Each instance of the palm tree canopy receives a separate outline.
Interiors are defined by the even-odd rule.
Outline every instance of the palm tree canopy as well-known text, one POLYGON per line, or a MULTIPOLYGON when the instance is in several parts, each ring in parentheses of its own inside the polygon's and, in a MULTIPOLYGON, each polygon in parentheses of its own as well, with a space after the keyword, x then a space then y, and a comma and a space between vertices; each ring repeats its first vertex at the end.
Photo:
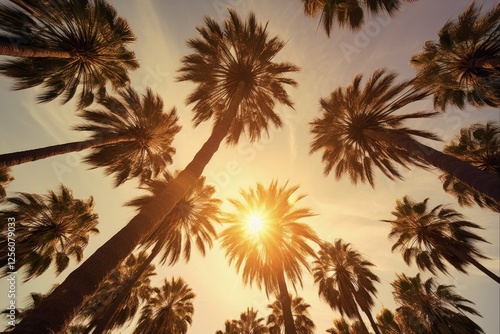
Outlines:
POLYGON ((339 88, 333 91, 328 98, 321 98, 320 103, 323 117, 314 119, 311 123, 311 131, 314 136, 310 153, 323 149, 322 160, 325 164, 324 171, 327 176, 334 169, 336 179, 340 179, 344 175, 348 175, 354 184, 368 181, 373 188, 374 184, 373 168, 377 167, 382 173, 390 179, 403 179, 395 164, 407 168, 409 164, 425 167, 425 162, 420 158, 409 153, 402 148, 379 141, 371 139, 366 132, 371 131, 409 135, 438 140, 436 136, 429 132, 403 127, 402 123, 406 120, 424 118, 434 116, 438 112, 418 112, 403 114, 395 114, 399 109, 413 102, 419 101, 426 96, 427 92, 414 89, 408 80, 395 85, 396 73, 390 73, 385 69, 377 69, 362 88, 361 83, 363 76, 358 74, 347 88, 339 88))
POLYGON ((398 311, 404 316, 400 318, 408 323, 404 325, 418 333, 433 333, 454 334, 458 333, 463 334, 472 333, 476 334, 484 333, 482 329, 473 321, 465 313, 480 316, 478 312, 469 305, 474 303, 453 292, 453 285, 438 285, 434 278, 430 278, 423 282, 418 273, 415 277, 409 277, 404 274, 398 274, 396 280, 391 283, 393 290, 393 295, 396 302, 399 306, 398 311))
POLYGON ((314 280, 318 285, 318 294, 329 304, 332 309, 338 309, 340 313, 354 319, 358 317, 358 305, 365 312, 371 309, 374 305, 374 301, 372 297, 377 291, 374 282, 380 282, 378 276, 371 272, 372 263, 364 259, 359 252, 352 247, 350 243, 346 243, 341 239, 337 239, 334 244, 325 241, 318 253, 318 258, 313 263, 313 272, 314 280))
POLYGON ((348 323, 344 318, 340 318, 333 321, 334 327, 327 329, 326 332, 332 334, 366 334, 366 332, 362 327, 361 323, 359 321, 355 321, 351 324, 348 323))
MULTIPOLYGON (((500 131, 497 122, 487 122, 486 124, 476 123, 461 129, 459 134, 442 149, 445 153, 452 155, 496 176, 500 176, 500 131)), ((461 206, 471 206, 475 203, 482 207, 487 207, 497 212, 500 212, 500 204, 482 195, 459 180, 448 174, 441 174, 440 179, 443 183, 443 189, 447 192, 452 194, 457 198, 458 202, 461 206)))
POLYGON ((434 106, 444 111, 448 105, 453 105, 463 109, 466 101, 478 107, 486 105, 500 107, 500 5, 497 5, 489 11, 480 16, 481 7, 472 2, 468 8, 455 20, 450 20, 440 29, 438 41, 426 41, 423 50, 411 57, 411 64, 416 68, 416 77, 415 84, 419 87, 429 87, 434 95, 434 106))
MULTIPOLYGON (((71 257, 79 263, 83 257, 83 251, 87 245, 91 234, 97 234, 98 215, 93 212, 94 202, 92 197, 86 200, 75 199, 70 189, 61 184, 59 192, 50 191, 45 195, 20 193, 15 197, 7 198, 8 207, 0 212, 2 230, 7 231, 7 224, 14 218, 16 222, 15 238, 16 242, 16 271, 24 267, 26 275, 26 281, 44 273, 53 262, 57 274, 61 273, 68 265, 71 257)), ((7 267, 7 251, 0 256, 0 262, 5 269, 4 273, 10 271, 7 267)), ((0 245, 7 249, 7 238, 1 238, 0 245)))
POLYGON ((187 99, 188 104, 194 103, 193 110, 195 114, 193 118, 195 126, 213 117, 215 124, 220 122, 227 110, 233 96, 242 82, 244 86, 243 97, 226 139, 228 144, 237 144, 242 133, 246 133, 251 141, 259 140, 263 131, 268 133, 270 123, 280 128, 282 124, 280 116, 273 111, 277 101, 290 107, 294 106, 284 87, 288 85, 293 87, 297 85, 296 81, 285 76, 289 72, 299 71, 297 66, 284 62, 274 62, 274 58, 286 44, 277 37, 269 38, 266 27, 257 23, 254 13, 249 14, 248 18, 244 23, 234 10, 230 9, 228 18, 222 26, 213 19, 206 16, 204 26, 196 28, 202 37, 190 39, 187 44, 196 52, 182 58, 183 65, 179 70, 179 81, 193 81, 198 87, 187 99))
POLYGON ((382 220, 391 224, 390 238, 397 239, 391 249, 401 251, 404 261, 409 265, 414 259, 419 269, 428 270, 435 275, 437 270, 447 273, 445 260, 458 270, 462 272, 466 272, 465 268, 470 262, 469 258, 486 258, 475 246, 476 241, 487 242, 483 238, 471 232, 470 229, 482 229, 479 225, 465 220, 462 214, 449 207, 439 205, 429 210, 427 209, 428 198, 421 202, 417 202, 405 195, 402 200, 396 200, 396 209, 391 213, 395 216, 395 220, 382 220))
POLYGON ((160 288, 154 288, 154 293, 142 310, 139 322, 133 334, 183 334, 187 333, 188 327, 192 322, 192 317, 194 313, 193 300, 195 296, 188 284, 180 277, 169 280, 164 279, 163 284, 160 288))
MULTIPOLYGON (((206 254, 207 247, 211 248, 217 233, 212 223, 219 220, 221 200, 214 198, 215 190, 213 186, 205 184, 205 177, 200 177, 197 181, 151 234, 143 240, 142 244, 146 248, 150 247, 157 242, 163 243, 163 255, 160 262, 168 261, 168 265, 173 265, 179 260, 182 254, 185 261, 189 261, 193 244, 203 256, 206 254)), ((174 177, 165 171, 160 178, 147 181, 144 186, 148 190, 149 194, 137 198, 127 203, 127 205, 133 206, 139 209, 144 205, 152 200, 160 193, 164 190, 166 186, 174 177)))
POLYGON ((220 333, 221 334, 265 334, 269 333, 268 327, 264 323, 264 318, 258 316, 258 311, 250 307, 244 312, 240 313, 240 318, 230 321, 225 321, 225 332, 217 331, 216 334, 220 333))
POLYGON ((320 15, 320 22, 329 38, 335 21, 341 29, 345 27, 355 31, 359 30, 364 26, 365 18, 365 13, 368 12, 373 15, 384 13, 392 16, 396 14, 400 9, 402 1, 409 2, 414 2, 417 0, 354 0, 350 1, 340 0, 302 0, 304 7, 304 11, 306 15, 314 17, 320 15))
MULTIPOLYGON (((96 291, 82 306, 79 310, 77 317, 73 320, 79 322, 88 320, 87 327, 100 320, 110 306, 112 306, 114 300, 120 291, 135 274, 138 269, 148 256, 145 252, 141 252, 136 255, 132 254, 102 283, 96 291)), ((156 275, 154 265, 149 265, 148 267, 135 282, 132 288, 126 298, 121 305, 117 305, 116 312, 111 322, 111 324, 107 329, 111 330, 122 326, 136 315, 142 302, 148 300, 152 292, 150 276, 156 275)))
POLYGON ((132 178, 139 177, 141 182, 156 176, 172 163, 172 155, 176 153, 172 143, 175 135, 181 130, 175 108, 165 114, 163 101, 159 95, 155 94, 148 88, 141 97, 131 86, 119 91, 117 97, 107 95, 99 99, 99 103, 104 109, 86 110, 81 111, 80 115, 86 122, 73 128, 79 131, 90 131, 92 139, 104 139, 113 138, 126 140, 115 143, 97 147, 85 158, 85 162, 91 164, 93 168, 104 167, 107 175, 114 174, 115 187, 132 178))
MULTIPOLYGON (((296 295, 293 299, 291 295, 290 296, 292 308, 292 313, 297 334, 313 334, 315 329, 315 323, 311 320, 309 312, 310 305, 304 301, 302 297, 296 295)), ((285 325, 282 305, 279 299, 278 299, 273 302, 274 303, 267 305, 271 312, 267 318, 267 324, 270 334, 280 334, 285 332, 285 325)))
POLYGON ((398 334, 403 333, 399 325, 395 314, 385 307, 380 310, 376 317, 377 323, 379 329, 382 334, 398 334))
POLYGON ((264 288, 267 294, 272 293, 278 293, 277 271, 283 270, 286 276, 294 287, 298 282, 302 285, 302 267, 309 269, 308 256, 314 256, 314 249, 307 243, 311 241, 319 244, 319 239, 311 227, 298 221, 314 215, 309 208, 296 208, 295 204, 305 195, 296 195, 299 186, 287 187, 288 183, 280 187, 277 181, 272 181, 268 188, 258 183, 255 188, 251 188, 247 191, 242 189, 240 193, 243 199, 228 199, 234 207, 236 212, 223 214, 222 222, 228 225, 219 235, 220 242, 230 263, 234 263, 238 272, 242 271, 244 284, 251 284, 255 283, 259 289, 264 288), (262 227, 261 231, 255 231, 250 227, 249 220, 253 215, 259 215, 262 222, 262 227))
POLYGON ((80 85, 81 89, 78 100, 78 107, 83 108, 91 104, 96 93, 101 94, 108 82, 115 88, 121 87, 130 81, 126 71, 137 69, 139 65, 133 52, 127 49, 128 45, 133 42, 135 38, 126 20, 118 16, 114 8, 103 0, 79 0, 63 1, 59 0, 31 1, 14 1, 15 5, 0 5, 0 41, 34 48, 69 52, 69 58, 30 57, 4 61, 0 64, 0 73, 16 79, 15 90, 24 89, 42 85, 44 90, 38 97, 38 102, 48 102, 60 96, 63 104, 73 98, 80 85))

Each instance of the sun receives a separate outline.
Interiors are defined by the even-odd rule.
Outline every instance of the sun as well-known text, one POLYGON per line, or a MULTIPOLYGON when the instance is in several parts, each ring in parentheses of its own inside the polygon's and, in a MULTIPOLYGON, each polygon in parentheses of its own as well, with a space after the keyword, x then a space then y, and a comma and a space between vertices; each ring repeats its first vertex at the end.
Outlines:
POLYGON ((261 214, 255 213, 253 213, 248 216, 247 221, 247 227, 249 232, 253 235, 257 235, 263 230, 264 224, 264 220, 261 214))

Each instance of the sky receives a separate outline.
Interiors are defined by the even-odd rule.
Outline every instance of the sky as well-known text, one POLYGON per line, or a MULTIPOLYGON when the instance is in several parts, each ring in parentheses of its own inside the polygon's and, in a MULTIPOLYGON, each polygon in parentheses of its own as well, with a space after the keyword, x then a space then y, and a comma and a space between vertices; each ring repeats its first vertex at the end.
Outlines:
MULTIPOLYGON (((338 87, 348 85, 356 74, 362 73, 366 79, 378 68, 385 67, 397 72, 400 80, 413 78, 414 70, 409 64, 410 57, 420 50, 426 40, 436 39, 438 30, 450 19, 454 18, 471 3, 464 0, 421 0, 404 6, 396 17, 367 17, 364 30, 352 32, 335 27, 329 39, 316 19, 304 17, 301 2, 297 0, 220 0, 206 1, 116 0, 111 2, 121 16, 127 19, 138 40, 132 46, 142 67, 131 73, 132 86, 141 93, 149 86, 164 99, 166 112, 176 106, 183 128, 174 141, 177 152, 170 170, 183 169, 210 134, 211 123, 193 128, 191 106, 185 104, 185 99, 194 88, 192 83, 175 81, 181 57, 191 52, 185 43, 188 38, 197 37, 196 26, 202 25, 204 16, 210 16, 221 22, 225 19, 228 7, 233 7, 243 18, 252 10, 260 22, 267 23, 270 36, 277 35, 287 43, 275 61, 288 61, 301 67, 301 72, 290 74, 300 85, 288 90, 295 108, 276 106, 284 121, 283 129, 271 129, 269 136, 256 143, 243 139, 235 148, 222 145, 204 172, 208 182, 216 187, 218 198, 224 200, 223 210, 232 209, 225 199, 239 197, 239 191, 253 186, 258 182, 267 185, 273 180, 300 186, 299 193, 308 195, 297 204, 310 208, 317 215, 304 220, 325 240, 332 242, 339 238, 350 243, 367 259, 376 265, 372 270, 381 278, 373 312, 377 313, 383 307, 395 310, 390 284, 401 271, 412 277, 418 272, 415 266, 407 267, 398 253, 391 253, 392 243, 387 237, 391 226, 379 220, 391 219, 396 200, 408 195, 418 201, 428 198, 430 207, 442 204, 450 205, 485 229, 476 232, 491 243, 478 245, 490 259, 481 262, 498 275, 500 235, 498 214, 477 208, 460 208, 453 197, 444 192, 437 178, 441 172, 434 170, 426 171, 415 168, 403 171, 404 181, 393 182, 377 174, 374 188, 363 184, 354 185, 347 180, 324 175, 320 153, 309 155, 311 136, 308 123, 320 115, 319 100, 338 87)), ((100 234, 92 237, 84 253, 87 257, 128 222, 135 213, 123 203, 142 194, 133 180, 116 189, 100 168, 92 170, 82 162, 85 151, 46 159, 15 167, 13 171, 14 180, 7 189, 10 196, 18 192, 42 193, 57 189, 61 183, 72 189, 76 198, 94 197, 99 218, 100 234)), ((260 316, 267 316, 268 300, 264 291, 245 286, 234 268, 229 266, 217 241, 205 257, 195 253, 188 264, 180 263, 172 267, 160 267, 152 281, 156 285, 166 277, 182 276, 196 293, 194 318, 188 333, 212 333, 223 328, 225 320, 236 319, 248 306, 258 310, 260 316)), ((70 129, 79 122, 73 102, 61 106, 57 101, 46 104, 35 104, 35 97, 39 89, 11 92, 13 81, 0 76, 1 119, 0 124, 0 152, 4 153, 85 139, 87 135, 70 129)), ((436 280, 441 284, 454 285, 457 293, 474 302, 482 318, 471 316, 487 333, 498 333, 500 326, 498 317, 500 294, 499 285, 474 268, 468 267, 469 276, 450 270, 450 276, 439 274, 436 280)), ((408 126, 432 131, 442 138, 442 142, 424 142, 439 150, 463 128, 477 122, 499 121, 499 111, 492 108, 477 109, 469 107, 464 111, 451 110, 430 120, 409 122, 408 126)), ((338 314, 319 298, 311 275, 304 271, 304 285, 296 291, 311 305, 310 312, 318 333, 324 333, 338 314)), ((72 263, 69 268, 57 277, 49 270, 44 275, 23 284, 21 274, 17 283, 17 301, 22 308, 30 292, 46 292, 53 284, 61 282, 76 265, 72 263)), ((404 111, 433 110, 431 99, 409 105, 404 111)), ((485 10, 495 6, 496 0, 477 1, 485 10)), ((0 294, 7 294, 7 282, 0 280, 0 294)), ((116 333, 132 333, 133 325, 116 333)))

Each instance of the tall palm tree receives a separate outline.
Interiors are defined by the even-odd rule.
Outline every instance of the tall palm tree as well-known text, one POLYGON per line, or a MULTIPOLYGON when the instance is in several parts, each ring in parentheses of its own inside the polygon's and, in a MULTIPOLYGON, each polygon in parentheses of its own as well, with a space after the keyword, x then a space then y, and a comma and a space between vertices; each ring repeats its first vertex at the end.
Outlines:
POLYGON ((306 15, 314 17, 320 15, 320 21, 329 38, 333 26, 335 21, 341 29, 345 27, 355 31, 360 29, 364 26, 365 18, 365 13, 368 12, 373 15, 381 13, 386 13, 391 16, 395 15, 400 8, 403 1, 408 2, 414 2, 417 0, 352 0, 348 1, 344 0, 302 0, 304 7, 304 11, 306 15))
MULTIPOLYGON (((480 169, 500 178, 500 130, 497 122, 488 122, 485 124, 476 123, 461 129, 459 134, 443 148, 443 152, 452 155, 473 165, 480 169)), ((459 205, 464 206, 471 206, 475 203, 482 207, 486 207, 496 212, 500 212, 500 203, 494 201, 484 196, 449 174, 444 173, 439 177, 443 184, 443 189, 457 198, 459 205)))
POLYGON ((225 322, 225 330, 223 331, 218 330, 215 334, 268 334, 269 332, 268 327, 263 323, 265 319, 262 317, 258 317, 258 312, 252 308, 247 308, 247 310, 241 313, 239 319, 225 322))
POLYGON ((12 177, 10 168, 0 168, 0 203, 6 196, 6 186, 15 179, 12 177))
POLYGON ((395 281, 391 283, 393 290, 393 295, 396 302, 399 305, 398 312, 404 315, 401 319, 408 322, 404 325, 416 333, 466 334, 474 334, 484 333, 480 327, 465 314, 468 313, 474 315, 480 316, 478 312, 469 305, 474 303, 455 293, 452 285, 437 285, 434 278, 430 278, 423 282, 418 274, 414 277, 409 277, 404 274, 400 274, 395 281))
POLYGON ((359 320, 365 332, 368 332, 360 313, 358 307, 367 315, 372 327, 376 334, 380 333, 371 313, 374 302, 372 296, 376 294, 377 290, 374 285, 374 282, 380 282, 378 276, 371 272, 370 268, 374 265, 362 257, 360 253, 353 248, 349 243, 345 243, 342 239, 337 239, 334 244, 328 242, 324 242, 318 254, 318 258, 314 262, 313 273, 315 282, 319 285, 319 294, 330 306, 333 309, 339 310, 341 315, 345 315, 350 318, 359 320))
POLYGON ((447 273, 446 261, 459 271, 466 273, 465 267, 470 263, 500 284, 500 278, 479 263, 477 259, 488 259, 476 247, 475 242, 487 242, 483 238, 471 232, 470 229, 482 229, 479 225, 465 220, 462 214, 449 207, 439 205, 428 211, 427 204, 428 198, 421 202, 417 202, 405 195, 402 200, 396 200, 396 209, 391 213, 395 216, 395 220, 382 220, 391 224, 390 238, 397 239, 392 247, 392 251, 399 250, 408 266, 414 260, 420 270, 428 270, 435 275, 437 270, 447 273))
POLYGON ((211 135, 184 170, 152 201, 143 207, 127 226, 116 234, 78 268, 70 274, 60 287, 43 301, 37 311, 16 326, 15 331, 22 334, 56 331, 60 330, 82 302, 86 296, 92 294, 95 288, 140 242, 144 237, 151 233, 164 216, 168 214, 191 186, 196 182, 226 136, 231 143, 235 143, 243 131, 249 135, 251 141, 258 140, 262 131, 268 131, 268 120, 279 126, 283 125, 281 119, 273 110, 277 102, 290 106, 293 106, 284 86, 296 86, 296 81, 286 77, 288 72, 298 71, 298 67, 288 63, 278 63, 273 60, 286 44, 277 37, 269 38, 266 28, 257 22, 254 15, 250 14, 247 21, 243 23, 234 11, 229 11, 229 18, 222 27, 212 19, 206 18, 206 26, 197 28, 203 38, 191 39, 188 43, 196 52, 184 58, 180 79, 194 81, 198 87, 187 101, 196 102, 194 107, 195 119, 201 121, 213 114, 215 122, 211 135))
POLYGON ((38 97, 38 102, 48 102, 60 96, 62 103, 67 103, 81 86, 78 102, 78 109, 86 107, 92 103, 96 94, 102 94, 108 82, 115 88, 123 87, 130 82, 127 71, 139 68, 133 52, 127 49, 128 45, 136 40, 126 20, 118 16, 114 8, 103 0, 70 0, 30 1, 13 0, 10 5, 0 4, 0 55, 18 57, 0 63, 0 73, 17 80, 14 89, 18 90, 43 85, 43 92, 38 97))
POLYGON ((121 327, 135 316, 138 311, 141 304, 149 299, 152 292, 150 277, 156 275, 154 265, 148 264, 146 269, 142 270, 138 278, 136 277, 136 273, 148 256, 145 252, 141 252, 136 255, 132 254, 103 282, 98 289, 85 303, 79 310, 77 316, 72 322, 81 323, 87 321, 85 333, 96 333, 97 328, 99 328, 101 323, 106 322, 107 326, 106 329, 110 330, 121 327), (126 297, 122 300, 118 300, 118 297, 129 283, 132 282, 132 287, 127 290, 126 297))
MULTIPOLYGON (((205 177, 200 177, 197 183, 190 188, 181 201, 177 203, 175 207, 162 221, 160 225, 147 237, 142 241, 142 247, 146 249, 152 247, 150 255, 146 258, 141 260, 133 275, 122 286, 120 292, 112 302, 118 305, 125 302, 137 280, 139 280, 155 258, 163 251, 160 263, 165 263, 168 259, 168 265, 173 265, 179 260, 182 254, 187 263, 190 258, 192 246, 195 245, 202 255, 206 254, 207 247, 211 249, 216 233, 213 222, 218 220, 220 200, 212 197, 215 192, 215 187, 204 184, 205 177)), ((157 194, 161 192, 173 178, 169 173, 164 172, 161 179, 150 180, 144 185, 150 194, 139 197, 127 203, 127 205, 135 206, 139 209, 154 198, 157 194)), ((108 322, 112 320, 114 310, 110 307, 95 327, 94 334, 100 333, 109 328, 108 322)))
POLYGON ((192 317, 194 312, 193 301, 195 295, 185 281, 180 277, 176 278, 172 278, 169 282, 165 277, 163 284, 160 288, 154 288, 154 293, 147 303, 142 309, 139 322, 133 334, 185 334, 192 322, 192 317))
POLYGON ((259 289, 264 288, 267 294, 277 294, 282 307, 286 334, 296 334, 291 303, 286 280, 290 282, 295 289, 297 283, 302 284, 302 267, 309 269, 308 256, 314 256, 314 251, 308 242, 319 242, 317 235, 308 225, 298 221, 314 215, 309 208, 296 208, 295 204, 305 195, 294 195, 299 186, 287 187, 287 183, 279 187, 277 181, 273 181, 267 188, 258 183, 255 188, 251 188, 247 191, 241 190, 242 200, 234 199, 229 200, 234 207, 236 211, 232 213, 226 213, 221 222, 229 225, 219 235, 220 241, 230 264, 234 262, 237 271, 242 271, 243 283, 252 285, 256 284, 259 289), (255 227, 260 224, 261 229, 255 227))
POLYGON ((91 139, 24 151, 0 155, 0 166, 11 166, 52 156, 92 148, 92 152, 84 160, 94 167, 104 167, 107 175, 114 174, 116 187, 129 179, 136 177, 146 180, 159 174, 171 161, 176 149, 172 147, 173 137, 182 129, 178 124, 178 118, 174 107, 167 113, 163 112, 164 105, 160 96, 147 89, 145 94, 141 96, 130 86, 119 91, 118 97, 104 96, 98 100, 103 109, 81 111, 80 115, 86 122, 74 128, 79 131, 91 131, 91 139))
POLYGON ((416 68, 415 86, 429 88, 434 95, 434 106, 444 111, 448 105, 452 105, 463 109, 466 101, 478 107, 486 105, 500 107, 500 4, 480 16, 481 7, 472 2, 466 10, 458 16, 458 20, 450 20, 439 30, 439 41, 426 41, 423 50, 413 56, 410 63, 416 68))
POLYGON ((413 136, 437 140, 436 136, 430 132, 403 127, 402 122, 409 119, 418 119, 433 116, 438 112, 418 112, 403 114, 394 114, 401 108, 426 96, 427 92, 414 89, 408 81, 394 85, 395 73, 387 73, 387 69, 377 69, 362 88, 361 85, 362 75, 357 75, 348 87, 335 89, 326 100, 321 98, 320 102, 323 113, 322 117, 314 119, 311 123, 314 139, 311 146, 311 153, 323 149, 322 159, 325 164, 325 174, 329 174, 334 168, 337 179, 347 173, 353 183, 368 181, 374 187, 373 167, 377 167, 390 180, 403 178, 394 164, 407 168, 411 165, 427 168, 431 166, 436 167, 460 180, 479 192, 495 200, 500 202, 500 179, 482 171, 459 159, 442 153, 415 140, 413 136))
MULTIPOLYGON (((83 251, 87 245, 91 234, 97 234, 98 215, 93 212, 94 202, 92 196, 86 200, 75 199, 70 189, 62 185, 58 192, 50 191, 45 195, 21 193, 15 197, 7 198, 8 207, 0 212, 2 230, 7 231, 7 224, 14 219, 16 223, 15 233, 16 249, 16 255, 15 270, 8 265, 7 251, 0 254, 0 264, 4 271, 2 275, 23 268, 26 275, 25 281, 43 274, 53 263, 57 274, 61 273, 68 265, 71 257, 78 263, 83 259, 83 251)), ((0 243, 7 250, 7 238, 1 238, 0 243)))
MULTIPOLYGON (((293 316, 297 334, 313 334, 315 329, 315 323, 310 319, 309 310, 310 305, 306 303, 302 297, 297 296, 293 298, 290 295, 293 316)), ((267 324, 270 334, 281 334, 285 331, 282 305, 279 300, 275 300, 273 303, 268 305, 268 307, 271 311, 267 318, 267 324)))

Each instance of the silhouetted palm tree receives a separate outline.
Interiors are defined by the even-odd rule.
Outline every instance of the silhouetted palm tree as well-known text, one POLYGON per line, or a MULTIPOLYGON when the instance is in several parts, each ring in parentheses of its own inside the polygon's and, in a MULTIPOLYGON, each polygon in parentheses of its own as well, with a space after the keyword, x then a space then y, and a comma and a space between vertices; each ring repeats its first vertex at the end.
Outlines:
POLYGON ((455 293, 452 285, 438 285, 432 277, 423 282, 418 274, 414 277, 408 277, 404 274, 400 274, 395 281, 391 284, 393 288, 393 295, 396 303, 401 306, 397 309, 402 315, 401 320, 406 321, 405 328, 409 328, 412 332, 430 334, 438 333, 443 334, 477 334, 484 333, 482 329, 473 321, 467 317, 466 313, 480 316, 478 312, 469 305, 474 303, 455 293))
POLYGON ((217 331, 216 334, 265 334, 269 333, 268 328, 264 323, 264 317, 258 317, 258 312, 252 308, 247 308, 247 310, 241 313, 239 319, 234 320, 225 322, 225 332, 217 331))
POLYGON ((320 99, 323 114, 321 118, 317 118, 311 122, 314 139, 311 146, 311 152, 324 149, 322 159, 325 164, 324 172, 328 175, 334 168, 336 179, 347 174, 353 183, 367 182, 374 186, 373 168, 377 167, 390 180, 403 178, 394 164, 407 168, 412 165, 426 168, 430 165, 436 167, 460 180, 479 192, 495 200, 500 202, 500 179, 482 171, 457 158, 442 153, 415 140, 413 136, 437 140, 436 136, 430 132, 403 127, 402 122, 409 119, 418 119, 433 116, 438 112, 418 112, 403 114, 394 114, 401 108, 426 96, 428 92, 415 90, 408 81, 397 84, 393 83, 396 75, 383 69, 375 71, 364 87, 359 86, 363 77, 358 74, 347 88, 339 88, 331 93, 328 99, 320 99))
MULTIPOLYGON (((1 230, 8 231, 8 222, 15 220, 16 255, 15 268, 11 268, 8 264, 7 252, 3 252, 0 256, 0 264, 4 269, 3 276, 7 272, 23 269, 26 274, 26 281, 43 274, 53 263, 57 274, 61 273, 68 265, 71 257, 78 263, 83 259, 83 251, 87 245, 91 234, 95 234, 99 232, 96 227, 98 223, 98 215, 93 212, 94 204, 92 196, 86 200, 74 199, 71 190, 61 185, 59 192, 50 191, 47 195, 20 193, 15 197, 6 198, 6 202, 10 205, 0 212, 1 230)), ((7 250, 7 238, 1 238, 0 246, 7 250)))
POLYGON ((244 283, 252 285, 255 283, 259 289, 264 288, 267 295, 276 294, 282 305, 286 334, 296 334, 291 306, 291 301, 286 282, 287 278, 294 288, 297 283, 302 284, 302 267, 309 269, 308 256, 314 256, 314 251, 308 243, 310 241, 318 243, 319 239, 313 230, 306 224, 298 221, 314 215, 309 208, 298 208, 294 205, 305 196, 295 194, 299 186, 287 187, 287 183, 283 186, 278 186, 277 181, 273 181, 267 188, 258 183, 255 188, 251 188, 247 191, 241 190, 242 200, 234 199, 228 200, 235 208, 235 212, 226 214, 221 221, 229 225, 219 235, 220 241, 230 264, 234 263, 238 272, 241 270, 244 283), (252 229, 249 221, 253 215, 259 215, 262 222, 262 228, 258 231, 252 229))
POLYGON ((12 177, 10 168, 0 168, 0 203, 6 196, 6 186, 15 179, 12 177))
POLYGON ((355 31, 361 29, 364 25, 366 11, 373 15, 381 13, 385 13, 391 16, 395 15, 401 7, 401 2, 414 2, 417 0, 352 0, 348 1, 344 0, 301 0, 304 4, 304 12, 308 15, 314 17, 320 15, 320 21, 329 38, 333 26, 335 21, 341 29, 345 27, 355 31))
POLYGON ((483 15, 479 13, 481 8, 472 2, 468 8, 455 20, 448 21, 439 32, 439 41, 426 41, 423 50, 412 57, 410 62, 416 69, 416 78, 414 82, 416 86, 429 88, 434 95, 434 106, 444 111, 448 105, 453 105, 463 109, 466 101, 478 107, 486 105, 500 108, 500 8, 499 4, 483 15))
POLYGON ((382 220, 393 225, 388 237, 398 239, 392 247, 392 251, 399 250, 408 266, 414 260, 420 270, 428 270, 436 275, 436 269, 447 274, 446 261, 459 271, 466 273, 465 266, 472 264, 500 284, 500 278, 479 263, 476 259, 487 259, 474 244, 478 241, 485 242, 487 241, 469 230, 473 228, 482 229, 479 225, 465 220, 462 214, 449 207, 439 205, 428 211, 427 204, 428 198, 421 202, 417 202, 405 195, 402 200, 396 200, 396 209, 391 213, 395 216, 395 220, 382 220))
POLYGON ((141 304, 149 299, 152 292, 150 277, 156 275, 154 265, 149 264, 140 272, 139 277, 135 275, 146 260, 148 256, 145 252, 141 252, 136 255, 132 254, 115 270, 79 310, 74 322, 81 323, 87 320, 86 329, 83 333, 101 333, 105 330, 111 330, 121 327, 135 316, 139 309, 141 304), (118 298, 129 284, 130 282, 132 286, 126 290, 126 297, 122 299, 118 298))
POLYGON ((376 322, 378 327, 381 334, 399 334, 404 333, 399 325, 397 320, 393 312, 386 308, 382 308, 380 312, 376 315, 376 322))
POLYGON ((290 63, 275 63, 274 58, 286 44, 277 37, 269 38, 266 28, 256 22, 255 16, 251 14, 246 22, 242 22, 234 11, 230 11, 230 16, 223 27, 210 18, 206 18, 206 26, 198 29, 203 38, 191 39, 188 44, 196 51, 183 59, 180 80, 191 80, 199 86, 187 101, 194 102, 195 122, 208 119, 213 114, 215 124, 211 135, 188 165, 164 190, 155 200, 149 203, 130 221, 128 225, 117 233, 78 268, 69 275, 59 288, 42 302, 38 312, 16 325, 15 331, 19 333, 38 333, 42 330, 47 331, 60 331, 70 316, 84 300, 85 296, 92 294, 95 288, 140 242, 145 236, 149 235, 160 222, 175 206, 185 193, 198 179, 223 140, 228 136, 229 143, 236 143, 242 131, 248 132, 251 142, 259 138, 262 131, 268 131, 268 121, 279 126, 282 124, 280 117, 273 110, 277 101, 291 107, 292 103, 284 87, 288 85, 295 86, 296 82, 284 75, 299 69, 290 63), (78 286, 77 290, 68 287, 78 286))
MULTIPOLYGON (((184 261, 189 262, 192 246, 195 245, 202 255, 206 254, 206 249, 212 247, 213 240, 216 236, 216 232, 212 224, 218 218, 221 201, 213 197, 216 188, 204 184, 205 178, 200 176, 199 181, 187 192, 182 200, 177 203, 175 208, 163 219, 161 225, 149 236, 142 243, 142 247, 146 249, 153 247, 149 256, 141 261, 140 265, 135 269, 135 273, 123 286, 113 302, 119 305, 121 301, 125 302, 136 281, 140 278, 149 267, 153 260, 163 251, 163 255, 160 261, 161 264, 168 260, 169 265, 176 264, 183 253, 184 261)), ((150 194, 139 197, 127 203, 127 205, 135 206, 139 209, 160 193, 173 178, 170 174, 164 172, 161 179, 148 180, 145 185, 150 194)), ((113 309, 109 309, 108 314, 103 314, 103 320, 98 323, 93 333, 100 333, 109 327, 107 323, 111 318, 113 309)))
POLYGON ((142 309, 140 318, 134 334, 185 334, 192 322, 192 317, 194 312, 193 301, 195 295, 185 281, 180 278, 173 278, 169 281, 164 278, 163 285, 159 288, 154 288, 154 293, 147 303, 142 309))
POLYGON ((333 321, 334 327, 327 329, 326 332, 332 334, 368 334, 366 327, 359 322, 361 321, 356 321, 351 324, 348 323, 344 318, 340 318, 333 321))
MULTIPOLYGON (((452 155, 473 165, 480 169, 500 178, 500 143, 498 122, 489 122, 485 124, 476 123, 461 129, 459 134, 443 148, 443 152, 452 155)), ((445 173, 440 176, 440 179, 443 183, 443 189, 457 198, 458 202, 461 206, 471 206, 475 203, 482 207, 486 207, 496 212, 500 212, 500 204, 484 196, 451 175, 445 173)))
MULTIPOLYGON (((315 329, 315 323, 311 320, 308 309, 310 305, 306 303, 302 297, 297 296, 293 298, 290 295, 292 312, 297 334, 313 334, 315 329)), ((267 318, 267 324, 270 334, 280 334, 284 333, 284 320, 282 306, 279 300, 275 300, 273 303, 268 305, 268 307, 271 311, 267 318)))
POLYGON ((98 100, 103 109, 89 110, 83 110, 80 115, 86 122, 74 128, 78 130, 91 132, 91 139, 36 149, 0 155, 0 166, 10 166, 61 154, 92 148, 92 152, 84 160, 94 167, 104 167, 107 175, 113 174, 116 186, 134 177, 138 177, 143 181, 155 176, 165 169, 172 161, 172 155, 176 152, 172 145, 172 141, 181 128, 178 124, 178 118, 174 107, 168 114, 163 111, 163 100, 148 88, 142 98, 131 86, 118 92, 119 97, 105 96, 98 100))
POLYGON ((337 239, 334 244, 325 241, 318 253, 318 259, 314 261, 313 273, 315 282, 319 285, 318 293, 332 308, 339 311, 343 317, 344 313, 349 318, 359 320, 364 330, 368 332, 360 313, 358 307, 366 314, 376 334, 380 334, 371 313, 374 303, 372 296, 376 294, 377 290, 374 285, 374 282, 380 282, 378 276, 371 272, 370 268, 374 265, 362 257, 349 243, 345 243, 342 239, 337 239))
POLYGON ((103 0, 69 0, 31 1, 11 1, 10 5, 0 4, 0 55, 14 56, 18 59, 3 61, 0 65, 0 73, 16 79, 15 90, 24 89, 42 85, 44 90, 38 97, 38 102, 47 102, 61 96, 63 104, 68 102, 75 94, 79 86, 82 86, 78 101, 78 108, 84 108, 93 102, 95 93, 102 94, 108 82, 115 88, 123 87, 129 82, 128 71, 139 68, 134 53, 126 48, 135 38, 127 22, 117 14, 114 8, 103 0))

